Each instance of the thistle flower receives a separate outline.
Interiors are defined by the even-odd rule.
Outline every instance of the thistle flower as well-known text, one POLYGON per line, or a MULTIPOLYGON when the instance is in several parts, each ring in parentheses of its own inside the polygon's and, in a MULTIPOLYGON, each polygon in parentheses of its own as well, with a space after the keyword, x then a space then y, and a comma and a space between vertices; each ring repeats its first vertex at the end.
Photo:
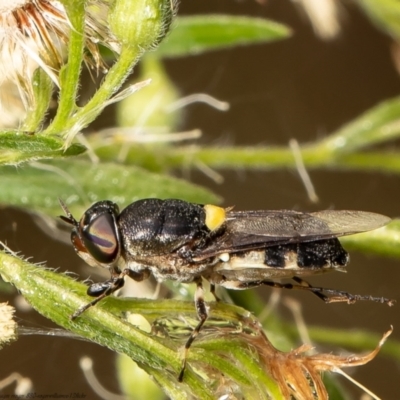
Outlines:
MULTIPOLYGON (((68 17, 66 10, 61 2, 54 0, 0 0, 0 85, 8 81, 13 82, 17 87, 25 107, 28 108, 34 104, 32 81, 33 72, 39 66, 49 75, 54 83, 58 86, 58 72, 64 61, 63 50, 68 43, 70 32, 74 29, 68 17)), ((85 15, 85 46, 88 54, 85 59, 87 64, 98 69, 102 66, 98 45, 101 44, 117 52, 120 48, 107 28, 106 17, 109 5, 106 0, 88 0, 85 15)))

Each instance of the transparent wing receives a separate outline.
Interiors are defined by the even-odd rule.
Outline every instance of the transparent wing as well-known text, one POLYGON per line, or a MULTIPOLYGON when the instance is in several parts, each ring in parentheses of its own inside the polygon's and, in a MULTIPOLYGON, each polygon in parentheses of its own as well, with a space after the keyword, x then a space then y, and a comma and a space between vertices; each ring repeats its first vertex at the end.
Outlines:
POLYGON ((262 210, 258 211, 228 211, 225 232, 210 243, 206 248, 196 251, 194 259, 199 260, 225 252, 229 253, 263 248, 271 246, 327 239, 377 229, 389 223, 391 219, 382 215, 363 211, 329 210, 310 213, 306 213, 287 210, 262 210))
POLYGON ((340 236, 358 233, 376 229, 381 227, 389 223, 391 218, 378 214, 360 211, 336 210, 329 210, 310 213, 297 212, 288 210, 267 211, 229 212, 227 216, 227 225, 230 230, 237 233, 244 233, 269 237, 288 237, 298 236, 303 237, 340 236))

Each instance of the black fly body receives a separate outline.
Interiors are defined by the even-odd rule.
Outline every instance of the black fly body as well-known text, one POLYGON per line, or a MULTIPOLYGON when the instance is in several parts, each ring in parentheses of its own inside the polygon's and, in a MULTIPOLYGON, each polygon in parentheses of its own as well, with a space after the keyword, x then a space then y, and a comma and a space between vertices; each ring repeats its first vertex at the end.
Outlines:
POLYGON ((390 222, 390 218, 377 214, 359 211, 339 211, 331 210, 309 213, 286 210, 235 211, 231 208, 226 209, 213 205, 201 205, 174 199, 144 199, 132 203, 120 212, 117 205, 110 201, 100 201, 91 206, 77 222, 61 200, 61 205, 66 215, 61 218, 72 226, 71 241, 77 253, 88 265, 108 268, 112 276, 107 282, 91 284, 87 292, 94 300, 80 308, 72 315, 73 319, 104 298, 123 286, 125 275, 139 282, 153 275, 159 282, 167 279, 187 283, 196 283, 195 307, 200 321, 185 344, 186 351, 179 380, 183 379, 187 352, 209 315, 203 294, 202 279, 209 280, 213 294, 216 285, 238 290, 265 285, 279 288, 308 290, 327 303, 334 302, 353 303, 358 300, 368 300, 392 305, 393 301, 385 298, 357 295, 335 290, 311 286, 302 277, 334 270, 344 270, 349 260, 348 254, 341 245, 337 237, 377 229, 390 222), (285 279, 292 279, 295 283, 284 283, 276 282, 285 279))

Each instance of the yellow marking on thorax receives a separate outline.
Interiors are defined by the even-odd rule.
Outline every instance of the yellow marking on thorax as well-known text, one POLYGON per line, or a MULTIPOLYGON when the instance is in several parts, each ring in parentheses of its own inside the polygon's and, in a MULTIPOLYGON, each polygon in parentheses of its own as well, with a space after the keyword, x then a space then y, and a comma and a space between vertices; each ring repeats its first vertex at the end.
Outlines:
POLYGON ((207 204, 203 206, 206 214, 205 223, 207 227, 210 231, 214 231, 221 227, 223 223, 224 223, 226 218, 226 214, 225 209, 214 205, 207 204))

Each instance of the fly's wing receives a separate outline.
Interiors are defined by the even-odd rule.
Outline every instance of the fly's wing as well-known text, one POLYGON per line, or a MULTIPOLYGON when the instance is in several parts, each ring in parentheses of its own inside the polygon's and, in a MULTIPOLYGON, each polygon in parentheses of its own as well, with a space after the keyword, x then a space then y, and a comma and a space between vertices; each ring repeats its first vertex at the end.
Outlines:
POLYGON ((227 213, 225 232, 204 248, 195 252, 195 259, 199 260, 225 252, 229 253, 263 248, 276 245, 321 240, 373 230, 383 226, 390 222, 390 218, 379 214, 359 211, 347 211, 329 210, 311 213, 306 213, 287 210, 262 210, 258 211, 231 211, 227 213))
POLYGON ((327 224, 332 233, 336 236, 342 236, 374 230, 382 227, 388 224, 392 220, 389 217, 379 214, 361 211, 351 211, 345 210, 341 211, 337 210, 327 210, 323 211, 315 212, 311 214, 314 218, 317 218, 327 224))
POLYGON ((229 212, 227 215, 227 229, 240 233, 259 235, 266 237, 278 237, 282 238, 299 237, 310 237, 310 240, 314 240, 347 235, 373 230, 381 227, 389 223, 391 219, 382 215, 368 212, 358 211, 336 210, 328 210, 311 213, 298 212, 289 210, 267 211, 229 212))

